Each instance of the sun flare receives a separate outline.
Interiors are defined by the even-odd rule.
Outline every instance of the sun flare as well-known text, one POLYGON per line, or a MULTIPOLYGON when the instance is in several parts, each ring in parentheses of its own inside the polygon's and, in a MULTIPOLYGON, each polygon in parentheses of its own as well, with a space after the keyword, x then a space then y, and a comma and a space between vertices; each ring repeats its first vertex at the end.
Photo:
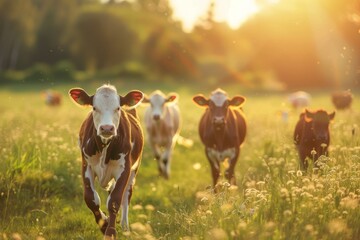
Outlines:
POLYGON ((226 21, 232 29, 233 28, 237 28, 243 23, 250 17, 259 11, 259 7, 254 0, 247 0, 239 1, 234 0, 230 1, 228 14, 224 17, 226 17, 226 21))
MULTIPOLYGON (((215 4, 214 14, 214 18, 216 21, 225 22, 233 29, 239 28, 238 27, 252 16, 261 10, 262 6, 261 6, 254 0, 216 0, 212 2, 215 4)), ((212 0, 197 0, 195 4, 194 1, 188 0, 170 0, 170 3, 173 8, 174 12, 174 19, 182 21, 183 25, 185 31, 190 31, 199 19, 199 18, 207 16, 206 15, 212 0)), ((269 4, 273 4, 278 2, 278 0, 268 0, 267 3, 269 4)))

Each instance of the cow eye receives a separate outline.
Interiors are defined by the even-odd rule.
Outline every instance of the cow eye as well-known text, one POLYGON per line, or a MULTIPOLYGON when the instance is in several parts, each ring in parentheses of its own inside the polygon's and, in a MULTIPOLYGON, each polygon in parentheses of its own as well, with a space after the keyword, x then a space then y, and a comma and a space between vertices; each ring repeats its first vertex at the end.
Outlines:
POLYGON ((116 110, 116 111, 120 111, 120 107, 119 106, 116 110))
POLYGON ((96 111, 96 109, 97 108, 93 107, 93 111, 96 111))

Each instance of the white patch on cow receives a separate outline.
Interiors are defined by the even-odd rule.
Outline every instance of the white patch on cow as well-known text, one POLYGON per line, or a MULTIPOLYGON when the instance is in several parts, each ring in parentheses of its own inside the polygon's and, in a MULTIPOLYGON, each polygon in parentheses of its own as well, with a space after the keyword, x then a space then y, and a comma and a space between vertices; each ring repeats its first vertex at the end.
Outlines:
POLYGON ((228 98, 227 93, 220 89, 218 89, 216 90, 211 93, 210 100, 218 107, 222 107, 224 103, 228 98))
POLYGON ((105 163, 107 150, 109 146, 110 145, 107 145, 103 148, 100 158, 101 167, 104 168, 105 168, 105 163))
POLYGON ((90 166, 87 166, 87 168, 85 172, 85 178, 88 178, 90 182, 90 186, 94 194, 94 200, 93 200, 96 205, 99 206, 100 206, 101 203, 100 198, 96 190, 95 189, 94 182, 94 178, 93 173, 90 166))
POLYGON ((132 187, 135 183, 135 177, 136 175, 134 171, 131 171, 128 183, 123 196, 122 203, 122 212, 121 225, 124 231, 129 229, 128 215, 129 205, 128 196, 129 198, 129 192, 132 187))
POLYGON ((127 154, 128 153, 119 153, 120 158, 117 160, 111 162, 116 163, 117 167, 118 168, 114 169, 113 174, 116 181, 120 178, 121 175, 125 168, 125 160, 126 162, 125 158, 127 154))
POLYGON ((90 156, 86 154, 84 148, 83 151, 84 155, 87 162, 98 179, 100 186, 105 189, 111 189, 113 184, 113 179, 117 180, 121 175, 124 170, 125 166, 125 156, 128 154, 122 153, 119 154, 120 159, 110 159, 107 165, 105 162, 107 150, 108 146, 106 146, 101 153, 97 153, 94 155, 90 156))
POLYGON ((227 159, 229 160, 234 158, 235 156, 235 148, 230 148, 223 151, 219 151, 212 148, 207 148, 207 153, 210 159, 218 170, 219 168, 219 162, 223 162, 227 159))
POLYGON ((94 125, 97 131, 97 133, 101 138, 103 142, 107 142, 107 138, 101 136, 100 126, 108 125, 115 127, 115 137, 117 132, 117 127, 119 124, 121 111, 117 111, 120 107, 120 99, 114 86, 109 85, 105 85, 99 88, 98 88, 94 96, 93 107, 96 109, 92 112, 93 116, 94 125))

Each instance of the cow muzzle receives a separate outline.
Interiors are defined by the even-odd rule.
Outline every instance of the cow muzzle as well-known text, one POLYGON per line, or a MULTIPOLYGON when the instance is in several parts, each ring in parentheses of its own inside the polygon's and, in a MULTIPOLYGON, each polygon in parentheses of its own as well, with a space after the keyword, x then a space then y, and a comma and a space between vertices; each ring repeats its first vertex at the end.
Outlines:
POLYGON ((322 143, 327 143, 328 139, 328 136, 324 135, 319 135, 321 136, 316 136, 316 140, 322 143))
POLYGON ((213 124, 215 128, 215 129, 220 130, 224 128, 225 126, 225 121, 223 117, 214 117, 213 120, 213 124))
POLYGON ((115 136, 115 127, 112 125, 101 125, 99 128, 100 136, 104 138, 110 138, 114 136, 115 136))

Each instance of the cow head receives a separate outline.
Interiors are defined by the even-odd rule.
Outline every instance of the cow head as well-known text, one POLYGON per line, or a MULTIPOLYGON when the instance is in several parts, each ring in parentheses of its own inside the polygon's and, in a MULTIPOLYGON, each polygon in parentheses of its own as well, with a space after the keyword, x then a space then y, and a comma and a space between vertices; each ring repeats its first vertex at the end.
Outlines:
POLYGON ((90 96, 83 89, 79 88, 74 88, 69 91, 70 97, 78 104, 84 106, 93 106, 92 112, 94 124, 97 132, 97 135, 101 137, 102 141, 105 142, 117 135, 117 129, 119 125, 120 121, 121 113, 120 108, 126 105, 130 108, 135 108, 142 101, 143 97, 143 93, 139 91, 131 91, 124 97, 117 94, 117 91, 115 87, 110 85, 104 85, 97 89, 95 94, 90 96))
POLYGON ((330 113, 330 114, 323 110, 311 111, 307 109, 305 109, 305 121, 310 122, 311 124, 311 130, 312 130, 316 140, 321 142, 324 143, 328 143, 329 141, 329 125, 330 121, 334 119, 335 115, 335 112, 330 113))
POLYGON ((241 96, 235 96, 231 99, 229 99, 227 93, 221 89, 217 89, 212 92, 209 99, 200 94, 193 97, 193 101, 200 106, 208 108, 210 116, 211 121, 213 125, 216 130, 220 130, 224 128, 226 124, 226 117, 231 106, 235 107, 239 107, 245 102, 245 98, 241 96))
POLYGON ((152 117, 155 121, 157 121, 162 118, 164 112, 164 108, 166 104, 170 104, 175 103, 178 99, 178 95, 175 93, 171 93, 167 96, 164 95, 161 91, 157 90, 151 94, 150 97, 145 96, 143 102, 144 103, 150 103, 151 107, 151 111, 152 117))

